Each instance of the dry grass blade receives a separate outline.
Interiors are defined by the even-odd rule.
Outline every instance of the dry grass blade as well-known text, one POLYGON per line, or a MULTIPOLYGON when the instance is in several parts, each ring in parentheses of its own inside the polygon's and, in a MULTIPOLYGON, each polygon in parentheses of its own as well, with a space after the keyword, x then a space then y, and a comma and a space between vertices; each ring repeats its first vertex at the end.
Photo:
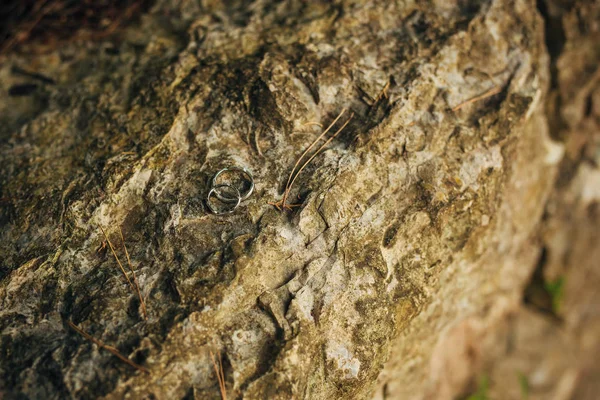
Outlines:
POLYGON ((221 353, 217 352, 216 360, 214 354, 210 350, 210 355, 217 378, 219 385, 220 392, 222 400, 226 400, 227 396, 226 393, 225 378, 220 354, 221 353))
POLYGON ((136 290, 133 284, 126 273, 126 272, 116 253, 114 248, 111 242, 103 228, 100 225, 100 230, 101 230, 107 242, 108 243, 112 253, 116 260, 122 272, 130 286, 131 286, 132 290, 136 290))
MULTIPOLYGON (((288 184, 284 193, 282 201, 282 206, 285 207, 290 192, 292 187, 298 176, 311 161, 345 128, 353 117, 355 114, 351 114, 344 124, 324 143, 313 154, 308 160, 304 162, 291 181, 291 183, 288 179, 288 184)), ((334 122, 335 123, 343 113, 346 110, 343 110, 338 117, 334 122)), ((334 125, 332 123, 324 133, 325 133, 334 125)), ((323 133, 317 140, 317 141, 321 139, 324 135, 323 133)), ((316 141, 310 146, 312 147, 316 142, 316 141)), ((307 153, 305 152, 300 159, 307 153)))
POLYGON ((71 321, 67 321, 70 327, 73 329, 83 337, 97 345, 98 347, 103 348, 111 353, 127 364, 145 373, 150 374, 149 370, 133 362, 126 357, 121 354, 117 349, 111 346, 105 344, 99 340, 93 337, 81 329, 73 323, 71 321))
POLYGON ((121 229, 119 226, 119 231, 124 251, 126 255, 127 261, 133 278, 133 282, 139 298, 141 304, 142 310, 144 317, 144 319, 148 320, 146 306, 142 295, 140 289, 130 258, 128 251, 126 247, 123 234, 121 229))
POLYGON ((489 90, 483 94, 475 97, 464 102, 456 106, 451 110, 453 111, 457 111, 467 105, 484 99, 492 96, 499 93, 502 89, 500 85, 489 90))

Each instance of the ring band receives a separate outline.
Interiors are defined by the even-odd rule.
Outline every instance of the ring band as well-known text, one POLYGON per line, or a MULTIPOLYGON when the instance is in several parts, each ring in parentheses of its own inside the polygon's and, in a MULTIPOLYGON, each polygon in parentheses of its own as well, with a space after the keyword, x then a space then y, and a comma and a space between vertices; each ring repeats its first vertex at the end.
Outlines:
POLYGON ((237 203, 236 208, 240 202, 245 200, 250 197, 253 192, 255 186, 253 176, 251 172, 247 169, 243 167, 231 166, 233 167, 226 167, 218 171, 213 177, 211 181, 211 192, 214 193, 216 198, 222 202, 229 203, 237 203), (232 187, 229 185, 221 185, 217 184, 217 180, 220 175, 225 172, 230 172, 232 171, 236 171, 240 172, 246 176, 250 184, 250 188, 246 190, 243 194, 238 190, 236 189, 238 194, 238 198, 233 198, 222 195, 219 190, 213 190, 224 186, 232 187))
POLYGON ((206 202, 207 206, 212 213, 216 215, 221 215, 230 214, 234 212, 240 204, 242 199, 239 190, 233 186, 225 184, 221 184, 212 187, 208 193, 206 198, 206 202), (213 206, 211 202, 211 196, 214 194, 217 199, 219 199, 222 203, 229 204, 233 204, 233 202, 220 200, 218 193, 217 189, 227 187, 233 189, 237 195, 237 199, 234 206, 227 209, 225 211, 221 211, 213 206))

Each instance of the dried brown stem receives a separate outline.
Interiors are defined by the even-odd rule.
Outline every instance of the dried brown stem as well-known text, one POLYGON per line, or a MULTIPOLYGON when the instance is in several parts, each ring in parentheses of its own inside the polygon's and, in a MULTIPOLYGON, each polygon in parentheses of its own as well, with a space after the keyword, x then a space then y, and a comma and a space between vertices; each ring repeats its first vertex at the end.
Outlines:
POLYGON ((145 373, 150 374, 149 370, 144 367, 137 364, 130 360, 119 352, 115 347, 105 344, 99 340, 93 337, 87 333, 70 321, 67 321, 70 327, 86 339, 97 345, 98 347, 103 348, 111 353, 127 364, 145 373))
POLYGON ((133 284, 127 275, 125 270, 117 255, 113 246, 111 242, 103 228, 100 225, 100 230, 101 230, 105 238, 108 243, 112 253, 116 260, 122 272, 130 286, 131 286, 132 290, 136 290, 133 284))
POLYGON ((226 392, 225 379, 222 362, 221 357, 219 352, 217 352, 216 360, 214 354, 210 350, 210 355, 217 378, 219 385, 220 392, 222 400, 226 400, 227 397, 226 392))
POLYGON ((140 289, 130 258, 128 251, 126 247, 122 231, 119 226, 119 231, 122 242, 123 248, 126 255, 127 261, 133 278, 133 282, 139 298, 141 304, 142 310, 144 317, 144 319, 148 320, 146 306, 142 295, 140 289))
POLYGON ((499 93, 502 89, 500 85, 489 90, 483 94, 475 97, 464 102, 456 106, 451 110, 453 111, 457 111, 467 105, 484 99, 492 96, 499 93))

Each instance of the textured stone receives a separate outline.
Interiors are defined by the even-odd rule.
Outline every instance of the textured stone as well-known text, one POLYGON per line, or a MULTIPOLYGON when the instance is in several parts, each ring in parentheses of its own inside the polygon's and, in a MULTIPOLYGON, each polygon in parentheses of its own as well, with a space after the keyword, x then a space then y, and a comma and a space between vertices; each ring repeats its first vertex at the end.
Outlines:
POLYGON ((491 376, 490 390, 501 398, 519 398, 517 373, 526 374, 532 398, 588 390, 591 378, 578 385, 568 383, 591 366, 589 357, 580 363, 560 358, 552 372, 536 372, 525 352, 535 342, 536 360, 546 360, 545 345, 576 352, 597 350, 598 315, 594 308, 597 250, 599 71, 597 5, 580 2, 552 13, 553 1, 538 9, 532 0, 469 2, 273 2, 260 0, 246 6, 235 2, 156 2, 151 12, 121 32, 115 51, 105 52, 105 43, 69 43, 43 55, 9 54, 0 71, 1 202, 0 281, 0 392, 9 398, 219 398, 210 352, 223 356, 227 390, 230 398, 279 399, 458 398, 474 391, 478 376, 491 376), (227 165, 243 165, 254 173, 257 191, 233 215, 209 215, 203 200, 213 173, 227 165), (267 203, 280 200, 287 178, 301 153, 344 108, 343 122, 353 113, 349 126, 298 176, 288 201, 302 206, 281 212, 267 203), (549 312, 571 330, 564 341, 546 332, 561 325, 545 318, 527 295, 542 265, 546 281, 567 275, 563 310, 549 312), (99 226, 106 228, 122 260, 118 231, 121 227, 148 311, 148 321, 105 244, 99 226), (10 64, 27 65, 57 81, 28 97, 11 98, 6 89, 19 79, 10 73, 10 64), (150 376, 134 369, 76 334, 66 323, 74 323, 150 371, 150 376), (557 53, 548 48, 544 28, 555 16, 564 20, 564 49, 557 53), (516 355, 498 345, 517 337, 516 355), (465 104, 497 87, 496 94, 465 104))

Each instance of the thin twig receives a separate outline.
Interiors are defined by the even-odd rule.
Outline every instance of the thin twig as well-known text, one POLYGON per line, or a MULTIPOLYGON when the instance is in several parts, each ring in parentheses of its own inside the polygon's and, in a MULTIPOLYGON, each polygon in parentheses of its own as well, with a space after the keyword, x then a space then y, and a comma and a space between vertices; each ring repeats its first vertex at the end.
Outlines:
POLYGON ((141 304, 142 310, 144 317, 144 319, 148 320, 146 306, 140 290, 140 289, 130 258, 128 251, 126 247, 121 227, 119 227, 119 231, 122 242, 123 248, 126 255, 127 260, 129 268, 130 268, 133 279, 134 284, 141 304))
POLYGON ((100 225, 100 230, 101 230, 105 238, 108 243, 111 250, 122 272, 130 286, 131 286, 132 290, 136 290, 133 284, 127 275, 124 268, 117 255, 111 242, 103 228, 100 225))
POLYGON ((217 352, 217 360, 214 355, 210 350, 210 355, 217 378, 222 399, 222 400, 226 400, 227 397, 226 392, 225 379, 222 362, 221 357, 219 352, 217 352))
POLYGON ((83 337, 97 345, 98 347, 103 348, 111 353, 127 364, 145 373, 150 374, 149 370, 144 367, 137 364, 130 360, 119 352, 115 347, 107 345, 87 333, 70 321, 67 321, 70 327, 73 329, 83 337))
POLYGON ((456 111, 462 108, 467 105, 484 99, 499 93, 502 89, 500 85, 489 90, 483 94, 475 97, 464 102, 456 106, 452 109, 452 111, 456 111))

